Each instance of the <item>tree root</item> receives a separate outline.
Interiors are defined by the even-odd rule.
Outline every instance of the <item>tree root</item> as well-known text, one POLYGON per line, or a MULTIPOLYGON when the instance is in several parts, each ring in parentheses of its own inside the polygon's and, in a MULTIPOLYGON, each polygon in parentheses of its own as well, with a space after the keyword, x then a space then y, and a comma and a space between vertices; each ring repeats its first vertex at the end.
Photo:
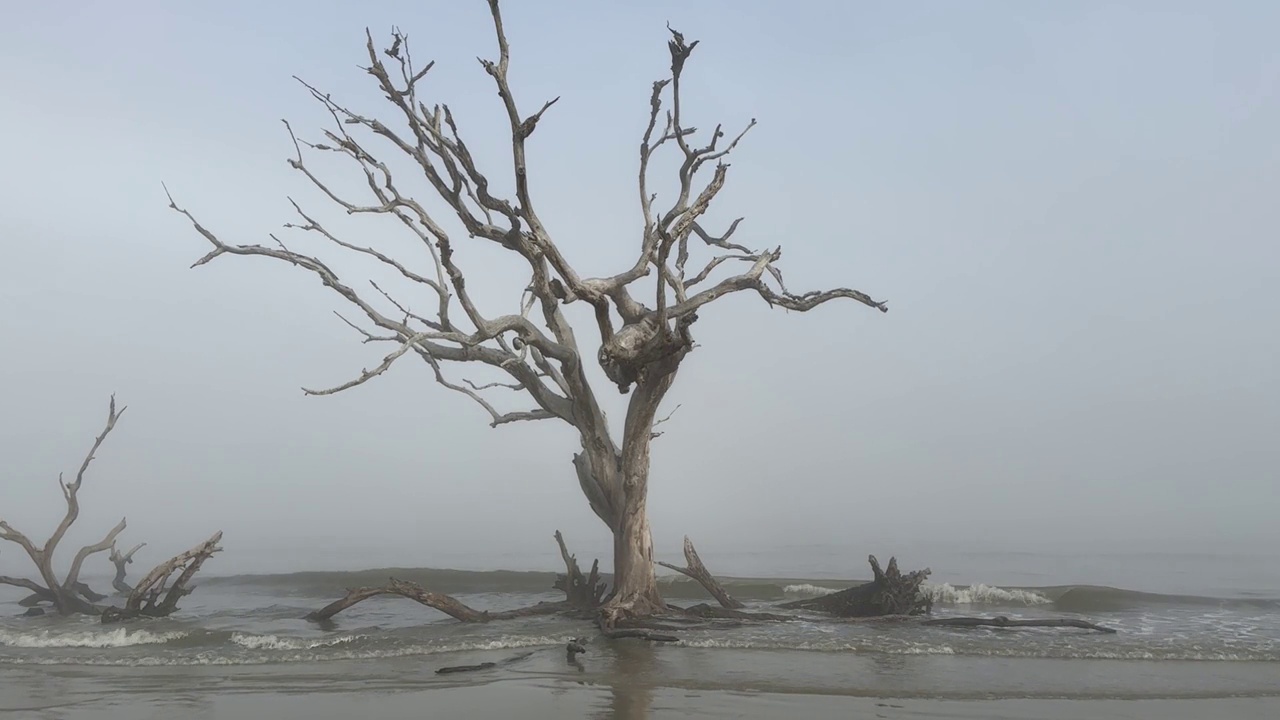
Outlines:
POLYGON ((554 588, 566 593, 567 601, 572 607, 580 609, 595 609, 601 605, 607 586, 600 580, 598 559, 593 561, 589 575, 584 578, 574 555, 569 554, 561 532, 557 530, 554 535, 566 567, 566 574, 557 576, 554 588))
POLYGON ((779 608, 817 611, 841 617, 860 617, 894 615, 915 615, 928 614, 932 607, 932 599, 920 592, 920 587, 931 572, 928 568, 903 575, 898 568, 896 558, 891 557, 887 567, 883 571, 874 555, 867 557, 875 576, 872 582, 819 597, 780 604, 779 608))
POLYGON ((958 627, 989 627, 1006 628, 1029 627, 1068 627, 1092 630, 1112 634, 1118 633, 1116 629, 1098 625, 1084 620, 1072 618, 1051 618, 1016 620, 1003 616, 997 616, 992 618, 971 617, 937 618, 923 621, 922 625, 958 627))

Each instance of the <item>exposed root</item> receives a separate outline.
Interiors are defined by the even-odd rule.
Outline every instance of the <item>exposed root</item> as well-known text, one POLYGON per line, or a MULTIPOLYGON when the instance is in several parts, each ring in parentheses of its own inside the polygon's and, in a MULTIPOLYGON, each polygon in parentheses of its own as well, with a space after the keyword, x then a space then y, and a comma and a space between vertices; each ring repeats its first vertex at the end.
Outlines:
POLYGON ((743 603, 732 597, 705 567, 689 537, 684 538, 684 554, 686 561, 686 567, 682 568, 672 564, 660 561, 656 564, 676 571, 693 579, 705 588, 717 601, 723 608, 732 609, 740 609, 744 607, 743 603))
POLYGON ((780 608, 818 611, 841 617, 859 617, 893 615, 917 615, 930 613, 932 606, 932 599, 920 591, 920 586, 931 572, 928 568, 903 575, 899 570, 896 559, 891 557, 887 567, 883 571, 874 556, 867 556, 874 574, 874 581, 819 597, 782 604, 780 608))
POLYGON ((601 606, 607 586, 599 577, 599 565, 598 560, 593 561, 589 575, 584 577, 579 567, 575 556, 569 553, 561 533, 558 529, 554 534, 567 570, 566 575, 558 575, 554 587, 566 593, 567 603, 576 609, 592 610, 601 606))

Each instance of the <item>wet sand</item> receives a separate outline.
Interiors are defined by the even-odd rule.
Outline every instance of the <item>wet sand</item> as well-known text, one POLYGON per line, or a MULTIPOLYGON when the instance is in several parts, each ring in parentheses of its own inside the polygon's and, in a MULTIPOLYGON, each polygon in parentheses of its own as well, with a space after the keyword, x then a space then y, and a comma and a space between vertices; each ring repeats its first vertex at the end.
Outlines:
POLYGON ((0 666, 0 718, 52 720, 246 719, 315 720, 458 718, 517 718, 521 720, 713 718, 889 718, 1063 720, 1118 718, 1133 720, 1273 719, 1280 716, 1280 687, 1269 681, 1276 667, 1271 663, 1009 660, 999 664, 964 658, 911 657, 888 663, 874 658, 849 658, 827 653, 743 651, 651 646, 627 640, 606 646, 594 644, 582 667, 567 665, 562 648, 535 649, 526 659, 493 670, 455 675, 436 675, 438 667, 503 660, 512 650, 456 653, 434 656, 248 666, 208 665, 133 667, 53 664, 0 666))
POLYGON ((1233 720, 1270 720, 1280 715, 1280 698, 1088 700, 997 699, 989 700, 886 699, 821 695, 583 685, 572 682, 517 679, 477 685, 410 691, 314 691, 302 694, 261 689, 250 692, 175 692, 163 696, 107 697, 20 707, 3 702, 0 717, 58 720, 143 720, 177 718, 196 720, 243 720, 254 718, 277 720, 402 720, 429 718, 520 718, 524 720, 564 720, 571 718, 634 720, 673 720, 679 718, 740 718, 744 720, 775 720, 779 718, 848 718, 1004 720, 1202 720, 1206 718, 1229 718, 1233 720))

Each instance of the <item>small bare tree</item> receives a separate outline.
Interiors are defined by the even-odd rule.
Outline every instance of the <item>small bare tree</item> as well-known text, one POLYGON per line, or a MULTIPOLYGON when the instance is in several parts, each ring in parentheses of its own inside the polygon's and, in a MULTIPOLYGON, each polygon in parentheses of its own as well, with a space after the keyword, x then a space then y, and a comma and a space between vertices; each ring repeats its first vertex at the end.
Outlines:
POLYGON ((66 504, 65 515, 51 536, 42 546, 38 546, 8 523, 0 519, 0 538, 17 544, 23 548, 36 566, 40 578, 39 582, 23 578, 0 577, 0 583, 31 589, 35 597, 50 602, 59 614, 87 613, 92 614, 98 611, 91 605, 104 597, 92 591, 78 580, 84 562, 89 556, 112 548, 116 538, 127 526, 126 519, 122 519, 100 542, 81 548, 76 554, 64 579, 58 580, 53 567, 54 554, 61 540, 79 517, 80 507, 78 495, 86 472, 96 453, 126 408, 117 410, 114 395, 110 399, 108 418, 104 429, 97 437, 81 465, 74 481, 67 484, 59 474, 59 482, 66 504))
POLYGON ((312 395, 334 394, 369 381, 405 355, 414 354, 430 366, 439 384, 474 399, 490 416, 492 425, 547 419, 565 422, 577 432, 581 450, 572 457, 576 475, 591 507, 614 533, 614 587, 605 609, 607 618, 648 615, 665 607, 657 587, 646 502, 652 441, 658 410, 693 342, 690 329, 706 306, 732 293, 751 292, 775 307, 805 312, 834 299, 849 299, 885 312, 886 305, 848 287, 795 294, 786 288, 779 268, 780 247, 753 250, 731 241, 741 219, 716 236, 698 223, 726 182, 729 165, 723 161, 755 123, 754 119, 730 141, 719 125, 700 145, 686 121, 680 79, 696 44, 671 30, 669 76, 652 84, 647 128, 639 149, 639 197, 644 223, 635 261, 611 277, 584 277, 575 269, 536 210, 525 153, 530 136, 556 98, 529 115, 522 114, 508 81, 509 49, 497 0, 489 0, 499 58, 479 61, 494 82, 509 124, 515 198, 495 197, 490 181, 463 139, 450 106, 423 101, 421 83, 434 63, 415 64, 405 35, 393 30, 390 46, 379 52, 366 29, 368 72, 390 104, 392 121, 359 113, 299 79, 334 120, 322 143, 300 141, 286 121, 297 154, 288 163, 348 214, 387 215, 396 219, 429 251, 435 266, 423 273, 379 250, 344 240, 291 200, 301 224, 286 225, 313 234, 347 251, 374 259, 435 297, 432 313, 417 313, 373 282, 370 294, 356 289, 318 257, 291 250, 273 235, 274 246, 227 244, 169 196, 170 207, 185 216, 212 248, 193 268, 223 255, 259 256, 285 262, 313 274, 365 317, 372 329, 342 318, 367 341, 394 345, 380 364, 336 388, 303 391, 312 395), (527 261, 530 277, 516 313, 495 317, 483 315, 469 292, 453 239, 425 204, 401 190, 383 153, 409 161, 470 237, 495 244, 527 261), (562 306, 580 302, 593 309, 599 344, 596 359, 609 380, 630 397, 620 439, 614 436, 588 377, 583 345, 562 306), (369 199, 347 199, 308 168, 302 148, 349 157, 369 188, 369 199), (679 161, 673 202, 658 209, 650 178, 650 160, 663 148, 674 148, 679 161), (444 374, 445 363, 470 363, 495 369, 510 377, 506 383, 455 382, 444 374), (500 412, 488 394, 501 388, 527 394, 532 409, 500 412), (699 241, 712 253, 695 273, 689 261, 699 241), (724 267, 745 266, 745 272, 724 274, 724 267))
POLYGON ((191 592, 188 584, 202 563, 221 548, 216 545, 223 535, 219 531, 211 539, 191 550, 167 561, 151 571, 137 588, 129 588, 124 582, 124 567, 144 544, 140 544, 121 557, 115 549, 116 538, 126 529, 127 523, 124 518, 100 542, 81 548, 76 554, 65 577, 60 581, 53 568, 54 553, 67 532, 80 515, 79 493, 85 474, 95 455, 127 407, 117 409, 115 399, 112 394, 106 424, 83 461, 73 482, 67 483, 60 474, 59 481, 67 507, 64 517, 46 542, 40 547, 4 520, 0 520, 0 538, 20 545, 35 564, 40 580, 0 576, 0 583, 28 589, 34 594, 22 604, 50 603, 58 614, 76 614, 103 615, 104 609, 94 604, 107 598, 85 585, 79 578, 85 560, 95 554, 111 550, 111 561, 117 565, 117 575, 113 585, 118 591, 129 596, 126 605, 129 616, 160 616, 172 613, 178 600, 191 592), (172 585, 165 586, 177 568, 185 570, 172 585), (163 600, 158 606, 155 598, 165 592, 163 600))

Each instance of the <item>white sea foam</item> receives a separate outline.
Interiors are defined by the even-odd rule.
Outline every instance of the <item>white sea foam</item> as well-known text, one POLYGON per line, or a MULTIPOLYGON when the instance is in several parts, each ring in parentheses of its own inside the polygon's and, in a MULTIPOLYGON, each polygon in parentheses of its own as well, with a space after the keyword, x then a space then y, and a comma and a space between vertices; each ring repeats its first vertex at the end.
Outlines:
POLYGON ((0 630, 0 645, 19 648, 113 648, 166 643, 186 636, 185 632, 153 632, 145 630, 129 630, 124 627, 112 630, 102 631, 88 631, 71 633, 33 632, 13 632, 0 630))
POLYGON ((257 635, 237 632, 232 634, 231 641, 236 644, 249 649, 262 650, 307 650, 346 644, 356 640, 359 636, 348 636, 311 640, 299 638, 282 637, 270 634, 266 635, 257 635))
POLYGON ((834 589, 806 583, 798 584, 786 585, 783 589, 784 593, 790 595, 818 596, 830 594, 837 591, 834 589))
POLYGON ((976 584, 958 588, 946 583, 924 583, 920 589, 937 604, 948 605, 1018 605, 1033 606, 1051 604, 1051 600, 1033 591, 1003 588, 981 584, 976 584))

